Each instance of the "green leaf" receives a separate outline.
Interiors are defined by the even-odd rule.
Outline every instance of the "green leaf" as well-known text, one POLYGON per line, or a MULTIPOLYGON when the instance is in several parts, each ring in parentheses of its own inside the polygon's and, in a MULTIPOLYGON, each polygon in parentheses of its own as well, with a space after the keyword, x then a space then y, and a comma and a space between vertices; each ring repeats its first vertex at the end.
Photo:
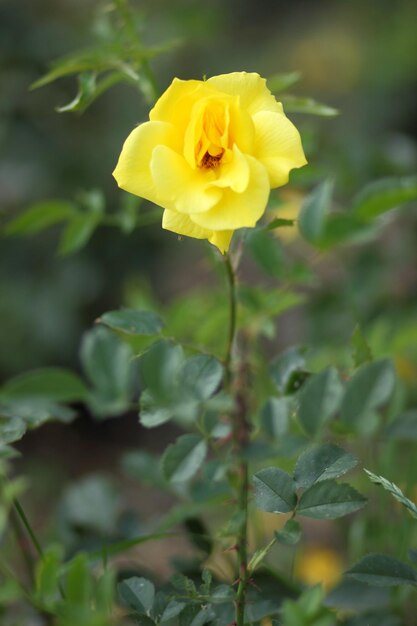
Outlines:
POLYGON ((263 511, 277 513, 286 513, 291 511, 296 507, 297 499, 293 479, 287 473, 280 469, 274 467, 270 467, 259 471, 253 477, 253 481, 255 492, 255 501, 256 507, 263 511))
POLYGON ((297 513, 301 515, 319 519, 335 519, 353 512, 363 507, 366 503, 366 499, 348 484, 339 484, 332 480, 325 480, 314 484, 302 494, 297 509, 297 513))
POLYGON ((159 334, 164 324, 158 314, 151 311, 143 311, 128 309, 112 311, 104 313, 97 321, 115 330, 131 335, 155 335, 159 334))
POLYGON ((100 96, 113 86, 121 82, 127 82, 126 75, 118 71, 111 71, 99 80, 95 72, 84 72, 78 75, 78 91, 74 99, 67 104, 56 108, 59 113, 70 112, 75 112, 82 113, 100 96))
POLYGON ((261 414, 261 419, 262 427, 265 433, 274 440, 278 440, 288 431, 289 417, 289 406, 287 398, 280 398, 270 397, 262 409, 261 414))
POLYGON ((27 426, 24 420, 19 417, 8 417, 4 418, 0 417, 0 444, 8 444, 20 440, 25 433, 27 426))
POLYGON ((325 230, 326 218, 331 207, 333 190, 333 182, 326 180, 317 187, 306 199, 302 205, 299 216, 299 229, 304 238, 309 242, 315 244, 319 242, 325 230))
POLYGON ((85 554, 78 554, 68 565, 66 580, 65 593, 66 600, 72 605, 87 607, 91 601, 92 587, 92 582, 88 566, 87 559, 85 554))
POLYGON ((355 328, 351 338, 352 355, 355 367, 359 367, 365 363, 374 361, 371 350, 363 334, 362 334, 359 324, 355 328))
POLYGON ((45 552, 42 558, 37 564, 35 574, 36 594, 43 606, 50 606, 56 601, 59 596, 59 577, 62 558, 62 551, 61 547, 52 547, 45 552))
POLYGON ((283 95, 281 99, 285 112, 309 114, 327 117, 334 117, 339 114, 338 110, 334 108, 318 102, 311 98, 294 96, 292 95, 283 95))
POLYGON ((142 450, 132 450, 132 451, 125 453, 122 458, 122 468, 128 475, 143 483, 154 487, 163 488, 166 484, 162 476, 160 465, 160 460, 158 456, 142 450))
POLYGON ((151 610, 153 606, 155 595, 155 589, 153 584, 145 578, 133 577, 122 581, 118 586, 118 592, 123 601, 132 609, 140 614, 145 614, 149 616, 151 610))
POLYGON ((61 200, 46 200, 35 204, 21 214, 16 218, 9 222, 5 228, 5 235, 12 235, 23 234, 25 235, 37 233, 55 224, 72 217, 76 213, 76 208, 72 203, 61 200))
POLYGON ((205 458, 207 451, 207 444, 197 435, 191 434, 187 434, 179 437, 174 444, 169 445, 162 458, 162 467, 163 473, 166 479, 172 482, 183 482, 188 480, 194 476, 201 466, 205 458))
POLYGON ((417 441, 417 410, 411 410, 406 411, 396 419, 387 425, 386 432, 386 437, 389 439, 408 441, 417 441))
POLYGON ((265 558, 270 550, 276 542, 276 537, 272 537, 274 538, 265 546, 255 551, 248 564, 247 569, 248 567, 248 572, 252 573, 256 569, 257 569, 262 562, 265 558))
POLYGON ((198 355, 187 360, 182 370, 180 382, 181 392, 198 400, 206 400, 212 396, 219 387, 223 377, 223 367, 219 361, 213 357, 206 355, 198 355))
POLYGON ((12 379, 0 388, 0 396, 8 399, 13 398, 43 398, 50 401, 61 402, 67 402, 80 401, 85 399, 87 395, 87 389, 79 377, 72 372, 63 368, 44 368, 20 375, 12 379))
POLYGON ((208 622, 210 622, 216 618, 216 615, 210 605, 206 605, 206 606, 202 608, 192 620, 189 626, 202 626, 208 622))
POLYGON ((286 227, 291 227, 295 225, 296 221, 295 219, 275 218, 270 222, 266 225, 266 229, 269 230, 273 230, 277 228, 286 227))
POLYGON ((270 235, 265 229, 253 229, 248 235, 247 239, 250 251, 258 266, 271 276, 278 278, 282 276, 284 259, 280 245, 278 240, 270 235))
POLYGON ((99 415, 119 414, 127 409, 131 400, 132 378, 132 362, 133 354, 131 348, 120 340, 115 334, 103 327, 97 327, 84 336, 81 349, 81 358, 84 369, 93 386, 93 391, 90 397, 89 401, 94 411, 99 415))
POLYGON ((417 176, 389 178, 373 182, 367 185, 357 196, 354 200, 353 209, 354 214, 365 220, 371 220, 383 213, 413 200, 417 200, 417 176))
POLYGON ((390 556, 381 554, 371 554, 366 556, 347 571, 345 575, 365 583, 375 586, 395 586, 405 584, 417 585, 417 575, 415 570, 408 565, 390 556))
POLYGON ((168 621, 175 618, 182 612, 186 605, 186 602, 179 602, 175 600, 171 600, 168 604, 164 610, 160 619, 161 623, 168 621))
POLYGON ((162 340, 153 344, 140 358, 140 368, 141 376, 144 386, 151 395, 155 399, 162 404, 165 402, 172 405, 172 397, 175 395, 177 384, 185 361, 182 347, 166 340, 162 340))
POLYGON ((342 402, 341 411, 341 418, 347 424, 351 424, 355 425, 369 412, 378 408, 386 402, 392 394, 395 383, 395 373, 391 361, 385 359, 366 364, 358 369, 347 384, 342 402))
POLYGON ((275 532, 275 538, 281 543, 285 545, 296 545, 299 541, 301 537, 302 530, 300 525, 297 521, 293 519, 289 519, 281 530, 275 532))
POLYGON ((303 348, 297 347, 291 347, 285 351, 270 363, 270 374, 280 393, 284 394, 285 393, 294 374, 302 372, 305 365, 305 359, 303 355, 303 348))
POLYGON ((273 75, 267 79, 267 86, 272 93, 275 94, 279 92, 284 91, 298 82, 301 78, 301 73, 297 71, 287 73, 278 73, 273 75))
POLYGON ((67 487, 63 495, 60 509, 61 515, 68 527, 82 529, 101 535, 109 536, 115 533, 119 514, 119 502, 117 492, 112 482, 104 476, 98 475, 90 475, 67 487))
POLYGON ((58 249, 58 253, 61 255, 65 255, 76 252, 86 245, 100 221, 100 216, 92 213, 77 213, 70 219, 62 235, 58 249))
POLYGON ((334 479, 344 474, 357 465, 357 459, 352 455, 333 443, 323 443, 312 447, 306 450, 299 458, 296 465, 294 473, 294 477, 297 487, 307 488, 318 482, 330 479, 334 479))
POLYGON ((365 472, 373 483, 383 487, 387 491, 393 495, 395 499, 401 503, 408 511, 411 515, 413 517, 417 519, 417 506, 403 494, 402 490, 395 484, 389 481, 385 478, 374 474, 368 470, 364 469, 365 472))
POLYGON ((299 419, 305 431, 310 435, 314 436, 321 428, 335 413, 339 407, 342 395, 343 389, 339 376, 335 368, 331 367, 309 378, 302 388, 299 395, 299 409, 298 413, 299 419))

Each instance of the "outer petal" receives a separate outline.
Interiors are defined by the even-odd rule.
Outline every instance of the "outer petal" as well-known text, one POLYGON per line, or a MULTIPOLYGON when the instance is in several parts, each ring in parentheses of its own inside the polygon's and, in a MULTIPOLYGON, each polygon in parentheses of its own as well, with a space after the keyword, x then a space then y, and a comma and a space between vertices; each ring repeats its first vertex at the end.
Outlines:
POLYGON ((190 113, 195 102, 210 95, 215 95, 216 91, 207 86, 207 82, 195 80, 183 80, 175 78, 171 84, 156 102, 149 115, 150 121, 166 121, 172 123, 183 132, 188 124, 190 113))
POLYGON ((230 150, 231 158, 229 162, 220 165, 218 172, 218 178, 210 184, 213 186, 223 188, 229 188, 238 193, 241 193, 245 191, 249 183, 250 177, 250 170, 247 157, 240 151, 236 144, 233 147, 233 152, 230 150))
POLYGON ((240 96, 241 107, 246 110, 252 115, 259 111, 263 110, 277 112, 282 112, 282 106, 271 93, 266 85, 266 80, 256 73, 237 72, 211 77, 206 81, 208 85, 228 94, 240 96))
POLYGON ((267 171, 263 165, 252 157, 245 155, 249 165, 250 175, 249 182, 246 190, 242 193, 237 193, 229 189, 224 189, 223 194, 219 202, 211 209, 203 213, 197 213, 193 214, 192 218, 194 222, 204 228, 215 230, 233 230, 244 227, 253 227, 264 212, 267 204, 270 188, 267 171))
POLYGON ((174 126, 163 122, 146 122, 134 129, 125 141, 117 164, 113 174, 119 186, 124 190, 152 201, 158 204, 158 193, 151 175, 150 166, 153 152, 156 146, 161 143, 172 147, 177 147, 180 141, 174 126))
POLYGON ((290 170, 301 167, 307 163, 302 146, 299 132, 289 119, 283 114, 266 111, 260 111, 253 116, 255 127, 255 138, 254 155, 267 169, 272 188, 284 185, 288 180, 290 170))
POLYGON ((151 164, 151 169, 154 185, 159 190, 159 203, 166 208, 174 209, 182 213, 191 214, 208 210, 218 202, 222 194, 221 189, 209 186, 215 174, 211 171, 192 169, 183 156, 164 145, 159 145, 153 152, 151 164))
POLYGON ((199 239, 207 239, 223 253, 228 249, 233 233, 233 231, 210 231, 199 226, 192 221, 189 216, 170 210, 164 210, 162 226, 166 229, 182 235, 188 236, 199 239))

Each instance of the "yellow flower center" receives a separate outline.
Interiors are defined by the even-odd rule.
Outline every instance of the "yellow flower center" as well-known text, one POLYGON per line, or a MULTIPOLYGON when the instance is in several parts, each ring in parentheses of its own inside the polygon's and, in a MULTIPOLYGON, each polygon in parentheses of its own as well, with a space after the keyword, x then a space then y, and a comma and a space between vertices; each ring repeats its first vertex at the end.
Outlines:
POLYGON ((225 153, 230 147, 229 127, 230 123, 229 101, 212 98, 206 98, 201 102, 199 102, 193 111, 188 129, 186 140, 186 150, 192 159, 194 167, 202 169, 211 170, 219 166, 225 153))

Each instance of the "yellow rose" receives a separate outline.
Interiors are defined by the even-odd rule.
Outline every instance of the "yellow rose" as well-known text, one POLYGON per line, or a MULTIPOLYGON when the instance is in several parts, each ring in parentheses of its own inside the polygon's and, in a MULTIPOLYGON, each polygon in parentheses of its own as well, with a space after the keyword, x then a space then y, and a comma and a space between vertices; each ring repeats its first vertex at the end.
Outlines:
POLYGON ((213 77, 205 81, 175 79, 151 110, 148 121, 135 128, 125 142, 117 165, 113 174, 119 186, 129 192, 147 199, 164 208, 163 227, 178 234, 208 240, 223 252, 227 251, 234 230, 244 227, 253 227, 265 211, 270 189, 286 184, 291 169, 303 166, 306 162, 298 131, 285 115, 281 103, 277 102, 266 86, 266 81, 255 73, 238 72, 213 77))

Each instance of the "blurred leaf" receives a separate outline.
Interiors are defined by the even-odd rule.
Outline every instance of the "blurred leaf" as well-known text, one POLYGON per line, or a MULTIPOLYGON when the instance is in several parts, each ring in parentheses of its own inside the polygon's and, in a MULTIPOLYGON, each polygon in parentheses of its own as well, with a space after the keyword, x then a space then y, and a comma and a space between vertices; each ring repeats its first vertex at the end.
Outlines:
POLYGON ((314 436, 329 419, 335 414, 339 407, 341 400, 343 389, 337 370, 332 366, 315 375, 310 377, 303 386, 299 395, 299 404, 298 417, 305 431, 310 435, 314 436))
POLYGON ((321 249, 329 249, 341 244, 347 243, 351 244, 356 243, 362 243, 374 239, 378 234, 378 224, 365 222, 351 213, 334 212, 327 215, 322 234, 319 241, 317 242, 321 249))
POLYGON ((277 540, 282 544, 287 545, 296 545, 299 541, 301 537, 302 531, 300 524, 294 519, 289 519, 281 530, 275 532, 275 536, 277 540))
POLYGON ((74 99, 67 104, 55 108, 59 113, 70 112, 77 112, 82 113, 99 97, 109 89, 115 85, 126 80, 126 75, 118 71, 112 71, 101 79, 97 80, 97 76, 95 72, 85 72, 78 75, 78 92, 74 99))
POLYGON ((55 546, 48 549, 44 554, 41 560, 37 563, 35 573, 36 595, 42 606, 49 607, 59 598, 59 578, 62 559, 62 548, 55 546))
POLYGON ((361 365, 368 362, 372 362, 373 358, 371 350, 363 334, 359 325, 358 324, 355 328, 351 338, 352 355, 355 367, 359 367, 361 365))
POLYGON ((144 578, 132 577, 121 582, 118 586, 118 592, 123 601, 133 610, 140 614, 145 614, 149 616, 151 610, 153 606, 155 595, 155 589, 153 583, 144 578))
POLYGON ((172 398, 185 360, 182 347, 166 340, 162 340, 153 344, 140 358, 140 371, 144 386, 148 390, 152 397, 162 404, 165 400, 169 403, 172 398))
POLYGON ((290 475, 278 468, 270 467, 259 471, 253 477, 253 481, 255 493, 255 503, 257 508, 266 512, 281 513, 286 513, 291 511, 295 508, 297 501, 294 482, 290 475))
POLYGON ((301 207, 298 223, 300 232, 307 241, 314 244, 319 242, 325 230, 326 218, 330 210, 332 202, 333 186, 333 182, 326 180, 317 187, 313 191, 304 201, 301 207))
POLYGON ((168 446, 162 458, 162 465, 163 473, 166 479, 172 482, 183 482, 188 480, 194 476, 201 466, 207 453, 207 444, 197 435, 191 434, 187 434, 179 437, 176 442, 168 446))
POLYGON ((280 98, 284 108, 285 112, 309 114, 327 117, 333 117, 339 115, 339 111, 334 108, 318 102, 311 98, 295 96, 285 94, 280 98))
POLYGON ((275 94, 285 90, 297 83, 301 78, 301 73, 297 71, 287 73, 278 73, 273 75, 267 79, 267 86, 271 93, 275 94))
POLYGON ((396 419, 388 424, 386 428, 386 437, 391 440, 416 441, 417 439, 417 410, 413 409, 405 412, 396 419))
POLYGON ((89 397, 89 402, 96 413, 103 416, 121 413, 129 407, 131 401, 132 385, 132 362, 133 354, 131 348, 110 331, 102 327, 97 327, 84 336, 81 349, 81 358, 84 370, 94 387, 89 397))
POLYGON ((274 440, 278 440, 288 431, 289 417, 289 409, 288 400, 285 398, 275 398, 273 397, 268 399, 261 412, 261 419, 262 427, 266 434, 274 440))
POLYGON ((389 178, 376 181, 369 184, 356 196, 353 202, 353 213, 364 220, 371 220, 381 214, 413 200, 417 199, 417 176, 389 178))
POLYGON ((108 569, 103 572, 98 581, 95 590, 95 599, 98 610, 107 614, 111 615, 113 610, 116 580, 116 571, 112 569, 108 569))
POLYGON ((373 483, 383 487, 387 491, 399 502, 406 508, 413 518, 417 518, 417 507, 415 503, 408 499, 397 485, 389 481, 385 478, 381 476, 376 475, 368 470, 364 469, 365 472, 373 483))
POLYGON ((123 310, 119 310, 107 312, 101 315, 97 322, 105 324, 114 330, 133 335, 158 335, 164 325, 159 315, 151 311, 142 311, 130 309, 123 310))
POLYGON ((35 234, 55 224, 71 218, 76 212, 76 207, 72 203, 62 200, 47 200, 39 203, 32 206, 7 224, 5 231, 5 235, 30 234, 35 234))
POLYGON ((366 499, 348 484, 339 484, 333 480, 326 480, 314 484, 302 494, 297 507, 297 514, 318 519, 335 519, 356 511, 365 505, 366 499))
POLYGON ((161 472, 159 457, 143 450, 133 450, 124 454, 122 458, 122 468, 128 475, 145 484, 155 487, 164 488, 166 484, 161 472))
POLYGON ((334 479, 344 474, 357 465, 357 459, 352 455, 333 443, 322 443, 314 446, 308 449, 299 457, 294 472, 294 477, 297 487, 307 488, 317 482, 330 479, 334 479))
POLYGON ((371 554, 366 556, 347 571, 345 575, 365 583, 376 586, 393 586, 405 584, 417 585, 417 575, 415 570, 408 565, 388 555, 376 554, 371 554))
POLYGON ((61 238, 58 249, 58 253, 61 255, 65 255, 76 252, 86 245, 94 232, 100 221, 100 217, 96 214, 92 213, 79 213, 74 215, 73 215, 66 226, 61 238))
POLYGON ((92 581, 88 567, 87 559, 85 554, 78 554, 67 566, 67 570, 65 590, 65 598, 70 604, 78 606, 86 607, 90 604, 92 592, 92 581))
POLYGON ((347 383, 341 407, 341 417, 344 422, 349 425, 355 425, 369 412, 383 405, 389 398, 393 391, 395 383, 395 373, 391 361, 387 360, 380 360, 362 366, 357 370, 351 379, 347 383))
POLYGON ((208 355, 198 355, 187 360, 182 370, 180 384, 182 393, 190 396, 198 400, 205 400, 211 397, 220 386, 223 376, 223 367, 217 359, 208 355))
POLYGON ((160 619, 161 623, 171 620, 178 616, 183 610, 187 604, 184 602, 179 602, 175 600, 171 600, 168 604, 164 610, 160 619))
MULTIPOLYGON (((20 440, 25 433, 27 427, 25 421, 19 417, 10 417, 4 418, 0 417, 0 440, 1 444, 8 444, 20 440)), ((1 416, 1 409, 0 414, 1 416)))
POLYGON ((72 372, 63 368, 46 368, 23 374, 6 382, 0 389, 0 397, 9 398, 45 398, 46 400, 60 402, 69 402, 85 400, 87 394, 87 390, 84 384, 78 376, 72 372))
POLYGON ((272 540, 265 546, 255 551, 250 560, 247 567, 249 572, 251 573, 256 570, 265 558, 270 550, 276 542, 276 537, 274 536, 272 540))
POLYGON ((270 222, 266 225, 266 229, 269 230, 273 230, 277 228, 283 227, 294 226, 297 220, 293 219, 275 218, 270 222))
POLYGON ((270 235, 267 230, 261 229, 254 229, 248 233, 247 241, 250 251, 258 266, 271 276, 278 278, 282 276, 284 259, 280 245, 278 240, 270 235))
POLYGON ((303 355, 304 348, 300 347, 291 347, 282 353, 271 362, 270 367, 270 374, 280 393, 284 393, 290 381, 292 375, 298 372, 302 372, 305 365, 305 359, 303 355))
POLYGON ((107 477, 99 475, 93 475, 83 478, 65 489, 60 507, 61 516, 65 523, 73 528, 84 529, 106 535, 112 535, 115 531, 119 514, 119 499, 117 491, 114 485, 107 477))

